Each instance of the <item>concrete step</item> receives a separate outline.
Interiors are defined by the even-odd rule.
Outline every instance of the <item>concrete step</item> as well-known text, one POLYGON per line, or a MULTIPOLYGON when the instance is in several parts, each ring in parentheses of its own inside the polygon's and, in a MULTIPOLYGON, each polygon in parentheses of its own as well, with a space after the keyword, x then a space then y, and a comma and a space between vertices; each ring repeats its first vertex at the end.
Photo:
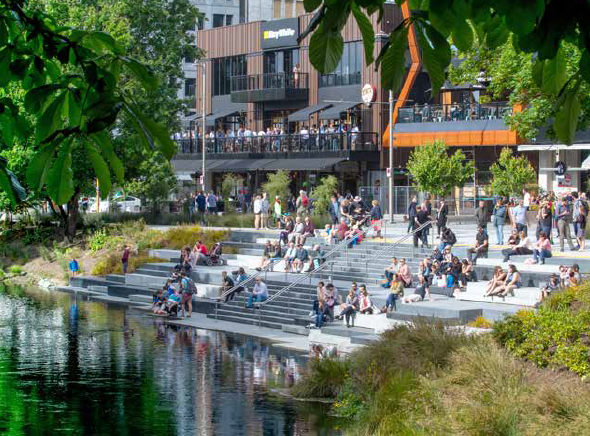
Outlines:
POLYGON ((107 281, 115 283, 124 283, 125 281, 125 277, 124 275, 110 274, 112 275, 107 275, 105 278, 107 281))
POLYGON ((106 294, 108 291, 108 286, 95 285, 91 285, 87 287, 88 290, 93 292, 106 294))
POLYGON ((375 333, 374 329, 363 327, 356 327, 358 326, 347 328, 346 326, 336 325, 332 325, 330 326, 322 327, 320 331, 324 334, 328 334, 338 336, 348 337, 350 338, 354 336, 361 335, 366 335, 375 333))
POLYGON ((284 324, 281 329, 285 332, 304 336, 308 336, 309 334, 309 329, 303 326, 292 325, 288 325, 284 324))
POLYGON ((489 266, 493 267, 499 265, 506 269, 509 264, 515 265, 518 270, 522 272, 541 273, 545 274, 549 273, 559 273, 559 267, 560 263, 552 264, 548 264, 543 265, 539 264, 528 265, 522 262, 517 262, 516 259, 510 259, 510 262, 504 263, 499 263, 497 259, 490 258, 486 259, 477 259, 477 266, 489 266))
MULTIPOLYGON (((224 314, 218 314, 217 320, 223 321, 227 321, 241 324, 258 325, 262 327, 272 328, 282 330, 283 323, 269 322, 264 320, 258 321, 258 319, 254 319, 224 314)), ((215 314, 208 314, 206 318, 215 319, 215 314)))
POLYGON ((129 295, 128 299, 133 302, 143 303, 148 304, 152 304, 153 300, 151 296, 147 295, 139 294, 131 294, 133 295, 129 295))
POLYGON ((436 318, 450 321, 458 319, 463 323, 466 323, 473 320, 482 314, 482 308, 464 309, 452 307, 440 307, 423 304, 419 301, 418 303, 404 304, 398 304, 396 312, 387 313, 387 317, 392 319, 403 320, 411 319, 414 317, 436 318))
POLYGON ((484 297, 486 283, 480 282, 478 283, 469 283, 465 292, 457 293, 455 297, 457 300, 468 301, 493 302, 503 304, 509 304, 526 307, 526 306, 531 307, 535 305, 538 299, 539 292, 538 288, 526 287, 515 289, 514 296, 508 296, 504 298, 500 297, 484 297))
POLYGON ((351 343, 353 344, 368 345, 380 339, 380 335, 376 334, 363 334, 361 335, 356 335, 351 337, 351 343))

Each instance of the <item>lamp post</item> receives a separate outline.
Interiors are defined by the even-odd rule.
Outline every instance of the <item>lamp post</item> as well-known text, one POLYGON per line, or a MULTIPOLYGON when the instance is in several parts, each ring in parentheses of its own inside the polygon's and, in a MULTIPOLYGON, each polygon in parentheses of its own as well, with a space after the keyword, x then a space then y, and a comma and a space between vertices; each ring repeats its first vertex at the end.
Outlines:
POLYGON ((393 146, 394 142, 393 133, 393 107, 394 103, 393 92, 391 89, 389 92, 389 161, 390 175, 388 183, 389 197, 389 202, 390 222, 394 224, 394 179, 393 156, 393 146))
POLYGON ((206 128, 206 106, 205 102, 206 94, 206 67, 204 62, 197 61, 195 64, 196 68, 201 68, 202 78, 202 84, 201 107, 202 125, 201 129, 202 141, 202 189, 204 194, 206 191, 206 179, 205 175, 206 167, 206 134, 205 136, 206 128))

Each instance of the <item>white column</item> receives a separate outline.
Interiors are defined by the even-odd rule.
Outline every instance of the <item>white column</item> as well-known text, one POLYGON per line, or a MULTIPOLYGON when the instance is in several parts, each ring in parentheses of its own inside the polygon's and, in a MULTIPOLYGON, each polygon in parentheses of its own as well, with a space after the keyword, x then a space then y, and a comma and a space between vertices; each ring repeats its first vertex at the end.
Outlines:
MULTIPOLYGON (((553 189, 553 172, 547 171, 539 170, 538 181, 539 187, 544 190, 548 191, 553 189)), ((552 168, 554 165, 554 158, 555 154, 553 151, 543 150, 539 150, 539 168, 552 168)))

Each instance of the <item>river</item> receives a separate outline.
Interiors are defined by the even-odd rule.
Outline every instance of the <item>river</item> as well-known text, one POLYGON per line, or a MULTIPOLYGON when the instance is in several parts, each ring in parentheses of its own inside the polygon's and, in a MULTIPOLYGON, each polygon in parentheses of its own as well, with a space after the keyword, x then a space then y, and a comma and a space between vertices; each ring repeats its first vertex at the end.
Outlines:
POLYGON ((326 413, 326 405, 301 403, 276 393, 276 389, 290 387, 299 377, 308 360, 304 355, 272 346, 262 340, 244 336, 165 325, 160 319, 120 306, 84 301, 79 297, 52 291, 15 287, 8 288, 0 286, 0 434, 13 436, 28 435, 200 435, 266 435, 333 435, 335 423, 326 413))

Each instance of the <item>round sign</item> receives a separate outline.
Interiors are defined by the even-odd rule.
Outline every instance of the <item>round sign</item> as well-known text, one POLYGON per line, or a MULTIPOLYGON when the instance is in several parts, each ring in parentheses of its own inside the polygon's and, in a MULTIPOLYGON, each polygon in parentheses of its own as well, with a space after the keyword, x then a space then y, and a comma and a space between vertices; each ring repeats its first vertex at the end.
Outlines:
POLYGON ((562 161, 558 161, 555 163, 554 170, 556 175, 563 176, 566 172, 567 169, 566 164, 562 161))
POLYGON ((376 87, 370 84, 367 84, 362 87, 361 94, 362 100, 365 104, 369 104, 375 101, 377 96, 376 87))

